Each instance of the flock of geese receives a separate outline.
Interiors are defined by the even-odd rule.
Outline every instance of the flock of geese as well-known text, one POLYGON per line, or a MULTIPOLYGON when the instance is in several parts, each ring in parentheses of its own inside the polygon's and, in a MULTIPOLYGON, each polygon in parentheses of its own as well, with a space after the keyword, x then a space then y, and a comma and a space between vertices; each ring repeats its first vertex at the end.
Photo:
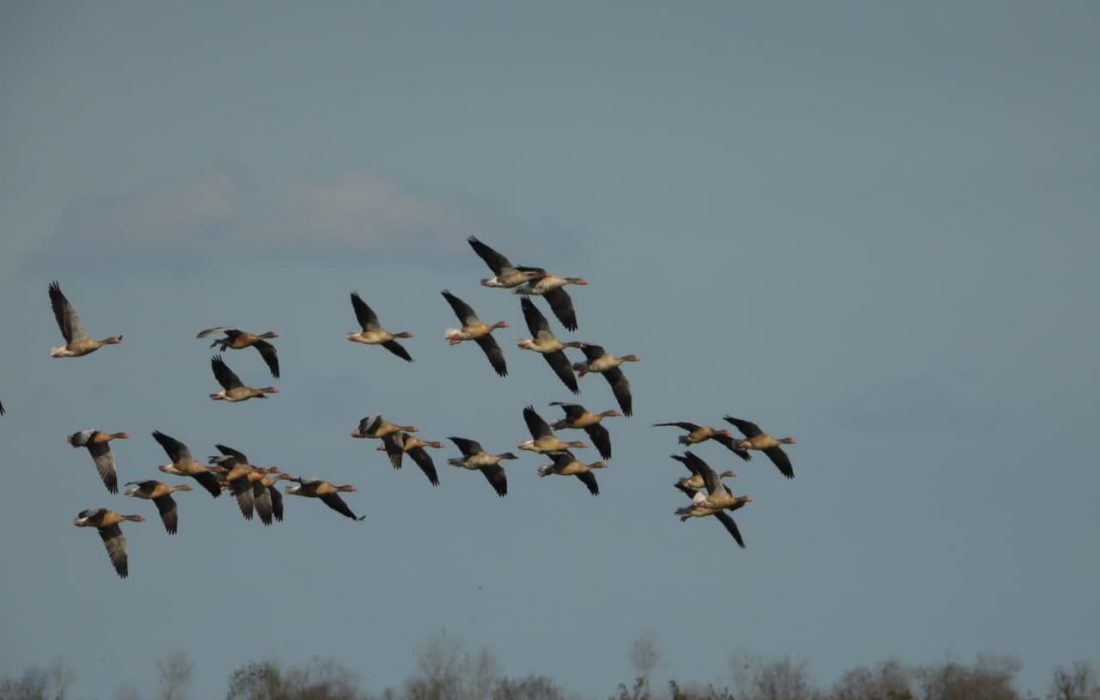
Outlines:
MULTIPOLYGON (((641 359, 633 354, 615 356, 593 343, 559 340, 532 297, 543 297, 557 321, 569 332, 578 329, 576 313, 566 285, 587 285, 583 278, 557 276, 540 267, 519 266, 472 235, 467 241, 495 275, 480 281, 483 287, 507 289, 521 296, 521 308, 531 337, 519 341, 516 347, 541 354, 560 381, 574 394, 579 394, 578 378, 592 372, 604 376, 619 407, 595 413, 578 403, 551 402, 563 411, 564 417, 550 424, 530 405, 523 409, 523 417, 532 438, 519 444, 517 449, 547 456, 553 463, 538 468, 538 476, 575 476, 593 496, 600 493, 595 473, 612 458, 611 438, 603 419, 632 415, 631 386, 621 366, 641 359), (602 460, 586 462, 572 452, 589 447, 582 440, 562 440, 554 431, 584 430, 602 460), (585 360, 572 363, 564 352, 568 349, 581 350, 585 360)), ((171 461, 157 468, 165 474, 192 479, 215 499, 227 490, 233 495, 243 516, 250 521, 255 513, 266 526, 283 519, 284 503, 277 482, 290 481, 286 494, 317 499, 346 518, 361 520, 339 494, 356 492, 355 485, 337 485, 323 479, 294 477, 278 468, 253 465, 245 454, 227 445, 215 444, 219 453, 204 464, 196 460, 186 443, 156 430, 151 434, 171 461)), ((674 485, 692 501, 674 512, 683 520, 714 516, 742 548, 746 544, 731 513, 751 502, 750 496, 735 496, 723 480, 735 476, 734 471, 717 472, 690 449, 672 457, 691 472, 674 485)), ((742 434, 684 421, 655 423, 682 429, 677 443, 690 447, 713 439, 744 460, 751 460, 751 451, 762 451, 787 479, 794 477, 791 461, 781 446, 795 443, 794 438, 775 438, 748 420, 725 415, 724 419, 742 434)), ((444 443, 419 439, 417 426, 393 424, 377 414, 362 419, 351 435, 356 438, 377 440, 394 468, 400 468, 407 454, 434 486, 440 481, 429 449, 443 449, 444 443)), ((441 292, 462 326, 445 330, 444 339, 451 346, 472 340, 481 349, 495 373, 503 378, 508 372, 505 356, 493 333, 510 325, 504 320, 487 325, 468 303, 446 290, 441 292)), ((122 341, 122 335, 97 340, 87 334, 75 309, 55 281, 49 288, 50 301, 65 344, 51 349, 51 358, 81 357, 122 341)), ((74 526, 96 528, 119 577, 128 577, 127 545, 120 523, 145 521, 145 517, 100 507, 82 510, 73 521, 74 526)), ((499 497, 508 494, 508 480, 502 461, 519 459, 515 452, 492 453, 472 438, 453 436, 449 439, 462 455, 447 459, 448 465, 482 473, 499 497)), ((380 346, 408 363, 413 357, 400 341, 412 338, 411 332, 392 332, 382 327, 378 315, 355 291, 349 295, 360 330, 347 334, 348 341, 380 346)), ((221 351, 256 348, 274 378, 281 376, 274 332, 256 334, 220 325, 197 333, 199 339, 218 334, 211 346, 221 351)), ((128 433, 86 429, 67 436, 70 445, 87 449, 108 492, 119 493, 116 463, 109 443, 129 438, 128 433)), ((153 479, 125 482, 124 495, 153 501, 168 534, 178 531, 178 508, 173 494, 193 490, 188 483, 169 484, 153 479)), ((267 398, 278 393, 276 386, 247 387, 219 353, 211 357, 211 370, 222 391, 209 395, 211 400, 235 402, 267 398)))

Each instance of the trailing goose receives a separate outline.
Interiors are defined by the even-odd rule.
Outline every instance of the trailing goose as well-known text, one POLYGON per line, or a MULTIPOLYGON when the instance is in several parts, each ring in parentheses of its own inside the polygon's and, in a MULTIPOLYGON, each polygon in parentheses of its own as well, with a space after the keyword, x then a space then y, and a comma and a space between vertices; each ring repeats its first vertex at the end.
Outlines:
POLYGON ((612 455, 609 431, 601 423, 602 419, 608 417, 620 417, 624 414, 617 410, 610 409, 597 414, 588 411, 580 404, 554 401, 549 404, 560 406, 566 414, 564 419, 555 422, 551 426, 555 431, 568 428, 585 430, 603 459, 610 459, 612 455))
POLYGON ((396 339, 402 339, 413 338, 412 332, 404 331, 397 333, 392 333, 381 327, 377 315, 361 298, 357 292, 352 292, 350 296, 357 320, 361 327, 361 332, 350 332, 347 337, 349 341, 372 345, 380 345, 395 355, 409 362, 413 362, 411 355, 396 339))
POLYGON ((333 510, 353 520, 362 521, 366 516, 356 516, 339 495, 340 492, 357 492, 356 486, 350 485, 343 485, 337 486, 325 480, 292 478, 299 485, 287 487, 287 494, 318 498, 333 510))
POLYGON ((241 349, 253 347, 257 350, 268 367, 272 376, 276 379, 280 377, 279 362, 275 347, 266 340, 280 337, 273 330, 260 334, 255 334, 234 328, 220 326, 200 331, 195 337, 200 339, 219 332, 224 333, 224 337, 215 339, 210 347, 219 347, 222 352, 228 349, 241 349))
POLYGON ((563 384, 575 394, 579 393, 579 388, 570 363, 563 350, 568 347, 579 348, 584 344, 576 341, 562 342, 553 335, 547 320, 527 297, 520 300, 527 326, 533 337, 529 339, 522 339, 517 344, 520 349, 532 350, 542 355, 563 384))
POLYGON ((500 463, 503 460, 514 460, 519 458, 509 451, 498 455, 489 453, 476 441, 452 436, 448 437, 464 455, 460 458, 448 458, 448 464, 467 469, 481 471, 498 495, 503 498, 507 493, 507 481, 505 472, 500 463))
POLYGON ((408 454, 425 474, 434 487, 439 484, 437 471, 431 457, 424 448, 429 447, 438 449, 443 447, 443 442, 422 440, 407 432, 399 432, 383 440, 382 444, 378 446, 378 450, 387 452, 392 465, 396 469, 401 468, 403 454, 408 454))
POLYGON ((80 447, 87 448, 93 459, 99 475, 109 492, 117 493, 118 489, 117 474, 115 458, 110 449, 109 442, 116 439, 128 439, 129 435, 124 432, 108 433, 95 429, 88 429, 71 434, 67 439, 68 443, 75 448, 80 447))
POLYGON ((580 461, 569 451, 560 451, 552 454, 553 464, 539 467, 537 472, 541 478, 550 475, 576 476, 588 489, 592 496, 599 495, 599 487, 592 470, 606 468, 606 462, 599 461, 587 464, 580 461))
POLYGON ((541 418, 532 406, 528 406, 523 409, 523 417, 533 439, 519 444, 518 449, 541 453, 548 453, 564 451, 573 448, 586 448, 587 444, 581 441, 563 441, 555 435, 545 420, 541 418))
POLYGON ((467 240, 473 249, 488 265, 494 273, 494 277, 480 280, 483 286, 513 288, 536 279, 544 277, 547 273, 542 268, 515 266, 506 257, 473 236, 469 236, 467 240))
POLYGON ((79 357, 92 353, 105 345, 118 344, 122 342, 122 335, 109 337, 102 340, 97 340, 88 336, 80 320, 78 313, 61 291, 59 283, 55 281, 49 286, 49 296, 55 317, 66 344, 62 346, 51 348, 50 356, 54 358, 79 357))
POLYGON ((503 352, 491 334, 494 330, 509 327, 508 323, 502 320, 490 326, 484 323, 469 305, 445 289, 441 292, 454 311, 458 319, 463 324, 461 329, 447 329, 444 334, 449 345, 456 345, 464 341, 473 340, 479 345, 497 374, 502 377, 507 376, 507 369, 503 352))
POLYGON ((632 399, 629 381, 621 370, 620 365, 625 362, 639 362, 641 358, 632 354, 619 357, 608 354, 601 346, 584 343, 582 349, 588 361, 574 364, 573 368, 581 379, 588 372, 602 373, 612 389, 613 393, 623 412, 627 416, 632 416, 632 399))
MULTIPOLYGON (((680 521, 684 522, 693 517, 705 517, 712 516, 718 520, 730 534, 741 548, 745 548, 745 543, 737 525, 733 518, 727 514, 724 510, 735 510, 753 501, 749 496, 738 497, 738 505, 725 509, 716 509, 698 500, 694 501, 692 505, 677 509, 676 514, 680 516, 680 521)), ((696 499, 702 499, 702 493, 696 494, 696 499)))
POLYGON ((254 398, 267 398, 267 394, 278 394, 278 389, 273 386, 261 388, 253 388, 244 385, 239 378, 226 364, 219 355, 211 357, 211 366, 214 375, 219 384, 223 387, 223 391, 209 395, 210 399, 231 402, 239 402, 254 398))
POLYGON ((118 575, 122 578, 128 577, 128 568, 127 545, 126 540, 119 526, 122 521, 144 522, 145 518, 140 515, 123 515, 105 508, 97 508, 82 510, 73 521, 74 526, 81 527, 96 527, 104 543, 109 557, 118 575))
POLYGON ((172 463, 158 466, 159 471, 178 476, 188 476, 194 479, 214 497, 218 497, 221 493, 221 483, 210 468, 195 461, 188 447, 183 443, 159 431, 152 432, 154 439, 162 446, 172 463))
POLYGON ((736 448, 743 450, 758 450, 764 452, 784 476, 790 479, 794 478, 793 468, 789 457, 779 445, 785 444, 794 445, 797 441, 792 437, 786 437, 778 439, 766 433, 756 423, 726 415, 723 419, 736 426, 746 437, 736 442, 736 448))
POLYGON ((543 296, 549 304, 554 314, 567 330, 576 331, 578 327, 576 316, 571 297, 563 288, 566 284, 583 285, 589 284, 585 279, 577 277, 562 277, 547 273, 543 277, 531 280, 521 286, 514 288, 513 293, 528 295, 543 296))
POLYGON ((688 445, 698 444, 707 440, 713 440, 723 445, 732 451, 743 460, 749 461, 752 457, 747 450, 739 448, 736 444, 736 440, 728 429, 717 429, 707 426, 701 426, 694 423, 682 421, 654 423, 655 428, 668 426, 679 427, 688 433, 677 437, 679 444, 688 445))
POLYGON ((145 480, 127 482, 127 488, 124 495, 152 500, 157 508, 166 531, 172 535, 177 533, 178 523, 177 504, 171 494, 175 492, 192 492, 192 487, 186 484, 172 485, 154 480, 145 480))

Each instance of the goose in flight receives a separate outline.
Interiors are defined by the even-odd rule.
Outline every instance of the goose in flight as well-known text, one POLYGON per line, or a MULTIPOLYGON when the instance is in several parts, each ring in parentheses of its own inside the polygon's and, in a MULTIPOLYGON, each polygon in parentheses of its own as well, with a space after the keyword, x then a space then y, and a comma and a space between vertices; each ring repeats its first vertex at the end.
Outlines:
POLYGON ((381 327, 377 315, 361 298, 357 292, 352 292, 350 296, 357 320, 361 327, 361 332, 350 332, 347 337, 349 341, 372 345, 380 345, 393 354, 409 362, 414 361, 408 351, 396 339, 402 339, 413 338, 412 333, 405 331, 397 333, 393 333, 381 327))
POLYGON ((223 391, 209 395, 210 399, 217 401, 239 402, 254 398, 267 398, 267 394, 278 394, 278 389, 273 386, 261 388, 256 388, 245 386, 237 375, 229 368, 220 355, 216 355, 211 357, 211 366, 214 375, 219 384, 223 387, 223 391))
POLYGON ((267 365, 272 376, 277 379, 280 377, 279 362, 275 347, 266 340, 280 337, 273 330, 260 334, 255 334, 223 326, 201 330, 196 337, 200 339, 219 332, 224 333, 224 337, 215 339, 210 347, 218 347, 223 352, 228 349, 242 349, 250 347, 255 347, 267 365))
POLYGON ((449 345, 456 345, 464 341, 473 340, 479 345, 497 374, 502 377, 507 376, 507 369, 503 352, 491 334, 494 330, 509 327, 508 323, 502 320, 490 326, 484 323, 469 305, 445 289, 442 294, 453 309, 458 319, 463 324, 461 329, 447 329, 444 334, 449 345))
POLYGON ((602 424, 602 419, 609 417, 622 417, 622 413, 615 409, 610 409, 597 414, 589 411, 579 404, 554 401, 550 405, 559 405, 565 412, 565 418, 555 422, 550 426, 555 430, 568 429, 584 429, 604 460, 612 457, 609 431, 602 424))
POLYGON ((571 448, 583 449, 588 445, 582 441, 563 441, 554 434, 549 425, 535 410, 532 406, 528 406, 523 409, 524 420, 531 435, 532 439, 519 444, 518 449, 541 453, 549 453, 565 451, 571 448))
POLYGON ((167 533, 173 535, 177 533, 178 523, 177 504, 171 494, 175 492, 192 492, 192 487, 187 484, 172 485, 154 480, 128 481, 125 495, 144 499, 152 500, 157 508, 167 533))
POLYGON ((707 426, 702 426, 688 421, 675 421, 671 422, 653 423, 654 427, 663 427, 668 426, 677 427, 688 432, 686 434, 678 436, 678 444, 692 445, 711 440, 718 442, 734 452, 737 456, 746 461, 750 460, 751 456, 747 450, 740 448, 735 444, 737 441, 728 429, 717 429, 707 426))
POLYGON ((487 480, 499 496, 503 498, 507 493, 507 478, 500 461, 519 459, 516 455, 510 452, 499 454, 489 453, 476 441, 465 438, 451 436, 449 438, 464 455, 460 458, 448 458, 448 464, 467 469, 481 471, 487 480))
POLYGON ((495 276, 491 278, 481 280, 482 285, 488 287, 514 288, 520 285, 545 276, 546 272, 542 268, 517 266, 513 265, 506 257, 473 236, 469 236, 467 240, 473 249, 491 269, 495 276))
POLYGON ((117 493, 118 489, 117 474, 115 458, 110 449, 109 441, 117 439, 128 439, 129 435, 124 432, 108 433, 95 429, 88 429, 71 434, 66 440, 74 448, 85 447, 91 455, 100 477, 110 493, 117 493))
POLYGON ((318 498, 333 510, 353 520, 362 521, 366 516, 356 516, 340 496, 340 492, 356 492, 357 488, 351 484, 338 486, 326 481, 318 479, 311 479, 291 478, 290 480, 297 482, 298 486, 291 486, 287 488, 287 493, 293 495, 318 498))
POLYGON ((146 519, 140 515, 123 515, 105 508, 95 508, 82 510, 73 521, 74 526, 81 527, 96 527, 104 543, 109 557, 119 577, 124 578, 128 577, 128 561, 126 540, 119 526, 122 521, 142 522, 146 519))
POLYGON ((523 313, 532 338, 520 340, 517 345, 521 349, 531 350, 541 354, 563 384, 575 394, 579 393, 579 387, 571 365, 563 350, 568 347, 579 348, 584 345, 578 341, 563 342, 557 339, 551 331, 548 321, 529 299, 525 297, 521 301, 523 313))
POLYGON ((580 461, 569 451, 560 451, 552 454, 553 464, 539 467, 538 473, 541 478, 550 475, 576 476, 587 488, 592 496, 599 495, 599 486, 592 470, 606 468, 606 462, 599 461, 587 464, 580 461))
POLYGON ((221 484, 212 469, 195 461, 187 445, 166 434, 155 430, 152 434, 171 460, 171 464, 159 465, 158 469, 162 472, 179 476, 188 476, 194 479, 214 497, 221 496, 221 484))
POLYGON ((586 357, 586 362, 574 363, 573 368, 581 379, 588 372, 602 373, 609 384, 620 407, 626 416, 632 416, 632 398, 629 381, 619 366, 625 362, 640 362, 640 357, 632 354, 619 357, 607 353, 601 346, 586 343, 581 347, 586 357))
POLYGON ((102 340, 96 340, 87 335, 76 310, 62 292, 59 283, 55 281, 49 287, 49 296, 55 317, 66 344, 62 346, 51 348, 50 356, 54 358, 79 357, 94 352, 105 345, 118 344, 122 342, 122 335, 109 337, 102 340))
POLYGON ((540 278, 533 279, 513 289, 513 293, 525 295, 543 296, 549 304, 553 313, 567 330, 576 331, 578 327, 575 310, 570 296, 563 288, 566 284, 587 285, 587 280, 577 277, 563 277, 551 274, 546 274, 540 278))
POLYGON ((796 444, 796 440, 792 437, 776 438, 766 433, 756 424, 750 421, 726 415, 723 419, 735 426, 745 435, 744 439, 736 441, 736 447, 740 450, 756 450, 764 452, 786 478, 794 479, 793 467, 789 457, 780 446, 784 444, 791 445, 796 444))

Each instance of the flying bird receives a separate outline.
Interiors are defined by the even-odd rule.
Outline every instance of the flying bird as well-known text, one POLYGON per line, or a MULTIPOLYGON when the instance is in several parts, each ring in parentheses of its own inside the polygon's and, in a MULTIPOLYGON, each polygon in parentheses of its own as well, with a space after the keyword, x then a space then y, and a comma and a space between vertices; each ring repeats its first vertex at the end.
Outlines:
POLYGON ((211 366, 214 375, 219 384, 223 387, 223 391, 209 395, 210 399, 217 401, 239 402, 254 398, 267 398, 268 394, 278 394, 278 389, 273 386, 261 388, 256 388, 245 386, 237 375, 229 368, 220 355, 216 355, 211 357, 211 366))
POLYGON ((221 484, 212 469, 195 461, 187 445, 166 434, 155 430, 152 434, 154 438, 162 447, 171 460, 171 464, 159 465, 158 469, 162 472, 179 476, 188 476, 194 479, 214 497, 221 496, 221 484))
POLYGON ((550 475, 576 476, 587 488, 592 496, 599 495, 599 486, 592 470, 606 468, 606 462, 599 461, 587 464, 580 461, 569 451, 561 451, 552 454, 553 464, 539 467, 538 474, 541 478, 550 475))
POLYGON ((545 420, 529 405, 523 409, 524 420, 533 439, 518 444, 518 449, 541 453, 548 453, 564 451, 573 448, 586 448, 587 444, 581 441, 563 441, 555 435, 545 420))
POLYGON ((678 436, 678 444, 692 445, 711 440, 718 442, 734 452, 737 456, 746 461, 750 460, 751 456, 747 450, 740 448, 736 445, 737 441, 728 429, 717 429, 707 426, 702 426, 688 421, 675 421, 671 422, 653 423, 654 427, 663 427, 668 426, 677 427, 688 432, 686 434, 678 436))
POLYGON ((200 331, 195 338, 201 339, 218 332, 224 332, 224 337, 215 339, 210 347, 219 347, 222 352, 228 349, 242 349, 250 347, 255 347, 267 365, 272 376, 276 379, 280 377, 279 362, 275 347, 266 340, 279 337, 273 330, 260 334, 255 334, 228 327, 220 326, 200 331))
POLYGON ((465 438, 451 436, 449 438, 464 455, 460 458, 449 458, 448 464, 467 469, 481 471, 487 480, 499 496, 503 498, 507 493, 507 478, 500 461, 519 459, 516 455, 510 452, 499 454, 489 453, 476 441, 465 438))
POLYGON ((464 341, 473 340, 481 347, 493 368, 499 376, 504 377, 508 373, 503 352, 491 334, 496 329, 510 327, 506 321, 500 321, 490 326, 484 323, 469 305, 445 289, 441 292, 454 311, 459 321, 464 325, 459 329, 447 329, 444 334, 449 345, 456 345, 464 341))
POLYGON ((547 320, 527 297, 520 300, 527 326, 533 338, 520 340, 517 345, 521 349, 531 350, 541 354, 563 384, 575 394, 580 393, 577 381, 570 363, 564 352, 565 347, 581 348, 583 344, 577 341, 563 342, 557 339, 551 331, 547 320))
POLYGON ((744 450, 758 450, 764 452, 784 476, 790 479, 794 478, 793 468, 789 457, 780 446, 784 444, 793 445, 797 441, 792 437, 776 438, 766 433, 756 424, 750 421, 726 415, 723 419, 736 426, 746 437, 736 442, 737 449, 744 450))
POLYGON ((192 486, 185 484, 173 485, 153 480, 126 482, 129 488, 125 491, 125 495, 144 499, 152 500, 157 508, 167 533, 173 535, 177 533, 178 523, 177 504, 171 494, 175 492, 192 492, 192 486))
MULTIPOLYGON (((691 472, 691 476, 680 479, 673 485, 690 498, 694 498, 696 494, 706 488, 704 472, 696 467, 700 461, 693 454, 685 453, 685 455, 671 455, 672 459, 679 461, 691 472)), ((731 470, 726 470, 719 474, 719 478, 731 478, 736 477, 736 473, 731 470)))
POLYGON ((552 311, 565 328, 571 331, 576 331, 578 327, 576 316, 571 297, 563 288, 566 284, 587 285, 588 283, 585 279, 577 277, 562 277, 551 274, 546 274, 540 278, 534 279, 520 286, 513 288, 513 293, 526 295, 543 296, 549 304, 552 311))
POLYGON ((602 424, 602 419, 609 417, 622 417, 623 413, 614 409, 610 409, 597 414, 589 411, 579 404, 554 401, 549 404, 561 406, 565 413, 565 418, 550 425, 555 430, 568 429, 584 429, 604 460, 612 457, 609 431, 602 424))
POLYGON ((117 493, 118 489, 117 474, 115 458, 110 449, 109 442, 116 439, 128 439, 129 435, 125 432, 109 433, 95 429, 88 429, 71 434, 66 441, 73 447, 85 447, 91 455, 100 477, 110 493, 117 493))
POLYGON ((585 343, 582 349, 588 361, 574 364, 573 368, 581 378, 588 372, 601 373, 608 382, 621 409, 626 416, 632 416, 632 399, 629 381, 619 366, 625 362, 639 362, 640 358, 636 355, 626 355, 619 357, 607 353, 602 346, 585 343))
POLYGON ((725 511, 734 511, 753 501, 749 496, 734 497, 721 480, 720 476, 708 465, 690 451, 686 451, 683 456, 672 455, 674 459, 680 461, 692 471, 693 475, 701 478, 707 492, 705 496, 701 491, 696 491, 692 496, 692 505, 677 509, 676 514, 680 516, 682 522, 694 517, 705 517, 712 516, 720 521, 742 549, 746 546, 736 523, 725 511))
POLYGON ((473 249, 491 269, 495 276, 491 278, 481 280, 482 285, 488 287, 494 287, 513 288, 536 279, 543 278, 547 274, 543 268, 517 266, 513 265, 506 257, 473 236, 469 236, 467 240, 473 249))
POLYGON ((80 320, 78 313, 61 291, 59 283, 55 281, 49 287, 49 296, 55 317, 66 344, 62 346, 51 348, 50 356, 54 358, 77 357, 89 354, 106 345, 118 344, 122 342, 122 335, 109 337, 102 340, 97 340, 88 336, 80 320))
POLYGON ((403 455, 408 454, 423 472, 434 487, 439 484, 437 470, 431 457, 424 448, 429 447, 438 449, 443 447, 443 442, 423 440, 407 432, 398 432, 384 439, 377 449, 386 452, 394 469, 401 469, 403 455))
POLYGON ((343 485, 337 486, 325 480, 292 478, 299 485, 287 487, 287 494, 318 498, 333 510, 353 520, 362 521, 366 516, 356 516, 340 496, 339 492, 356 492, 357 488, 352 485, 343 485))
POLYGON ((96 527, 104 543, 109 557, 119 577, 124 578, 128 577, 128 568, 127 545, 126 540, 119 526, 122 521, 144 522, 145 518, 140 515, 123 515, 105 508, 97 508, 82 510, 74 520, 73 524, 78 527, 96 527))
POLYGON ((405 331, 397 333, 392 333, 382 328, 374 311, 362 300, 357 292, 352 292, 350 296, 357 320, 361 327, 361 332, 350 332, 347 337, 349 341, 372 345, 380 345, 395 355, 409 362, 414 361, 408 351, 396 339, 413 338, 412 333, 405 331))

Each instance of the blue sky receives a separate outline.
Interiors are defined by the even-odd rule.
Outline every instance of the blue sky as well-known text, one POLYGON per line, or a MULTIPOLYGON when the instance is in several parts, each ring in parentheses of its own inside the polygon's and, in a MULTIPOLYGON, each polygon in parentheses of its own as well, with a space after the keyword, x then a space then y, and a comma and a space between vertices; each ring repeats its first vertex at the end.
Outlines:
MULTIPOLYGON (((226 675, 249 658, 331 656, 358 670, 371 689, 399 683, 411 669, 415 645, 442 628, 495 651, 507 673, 544 672, 583 694, 604 695, 630 674, 629 642, 651 629, 665 657, 658 676, 723 681, 733 652, 805 657, 818 681, 890 656, 916 663, 989 651, 1019 655, 1024 687, 1043 688, 1051 668, 1100 649, 1098 476, 1091 437, 1100 375, 1095 370, 1100 161, 1100 10, 1093 3, 720 3, 388 4, 384 3, 13 3, 0 8, 0 315, 4 322, 0 433, 11 478, 0 496, 4 576, 0 578, 0 675, 62 655, 79 669, 78 697, 110 697, 123 681, 151 691, 154 659, 183 648, 197 665, 194 698, 224 693, 226 675), (411 466, 397 472, 350 429, 370 412, 419 425, 426 437, 469 436, 500 452, 526 439, 521 408, 569 398, 541 359, 514 347, 526 334, 516 297, 476 285, 487 270, 463 242, 472 233, 518 261, 589 279, 575 294, 581 339, 644 358, 630 367, 636 417, 609 422, 615 455, 593 499, 572 479, 537 479, 534 456, 507 464, 512 493, 498 500, 481 477, 445 466, 435 490, 411 466), (64 435, 90 426, 133 434, 115 448, 122 480, 152 477, 165 456, 149 434, 162 429, 206 456, 219 441, 292 472, 359 486, 348 502, 368 519, 353 525, 314 502, 289 501, 286 523, 266 530, 201 492, 180 495, 180 535, 170 539, 155 520, 127 527, 132 577, 116 579, 96 535, 71 527, 76 511, 99 505, 150 516, 151 504, 108 494, 64 435), (682 419, 717 425, 727 412, 800 439, 790 450, 798 478, 787 483, 763 457, 743 466, 716 444, 698 449, 713 465, 738 470, 734 488, 755 500, 737 516, 749 548, 738 552, 717 522, 677 522, 676 432, 650 423, 682 419), (193 333, 219 323, 280 332, 281 393, 267 402, 213 403, 208 349, 193 333), (512 375, 498 380, 475 347, 446 347, 441 333, 455 321, 439 290, 448 289, 512 329, 499 332, 512 375), (46 294, 57 278, 93 335, 125 334, 125 343, 78 360, 49 359, 59 339, 46 294), (357 289, 392 330, 411 330, 414 365, 343 339, 355 324, 347 293, 357 289)), ((250 350, 225 357, 246 381, 267 382, 260 358, 250 350)), ((579 400, 596 411, 614 405, 605 381, 586 379, 579 400)))

